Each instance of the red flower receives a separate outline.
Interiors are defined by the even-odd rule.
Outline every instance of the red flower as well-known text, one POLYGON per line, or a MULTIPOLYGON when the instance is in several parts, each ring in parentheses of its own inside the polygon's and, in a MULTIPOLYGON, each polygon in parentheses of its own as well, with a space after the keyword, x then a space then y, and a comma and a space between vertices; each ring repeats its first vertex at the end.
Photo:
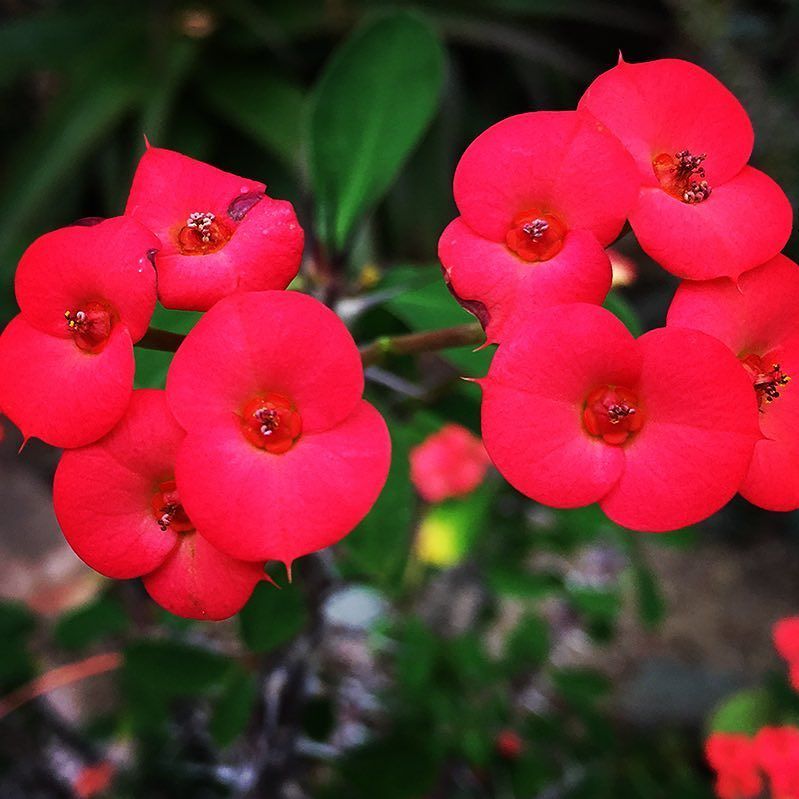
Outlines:
POLYGON ((495 742, 495 746, 498 754, 503 758, 509 760, 515 760, 519 758, 525 745, 517 732, 511 729, 503 729, 497 735, 495 742))
POLYGON ((470 145, 459 162, 454 179, 454 196, 461 215, 443 233, 438 248, 449 288, 464 306, 476 314, 485 327, 489 341, 499 341, 509 316, 526 316, 533 308, 567 302, 603 302, 611 284, 611 268, 603 248, 617 237, 634 202, 638 182, 633 161, 615 137, 585 112, 534 112, 511 117, 491 126, 470 145))
POLYGON ((716 792, 719 799, 744 799, 759 796, 762 790, 762 783, 754 741, 744 735, 721 733, 715 733, 706 741, 705 752, 708 762, 717 773, 716 792))
POLYGON ((793 687, 799 691, 799 616, 782 619, 775 624, 773 631, 773 636, 775 647, 780 656, 788 662, 790 669, 790 680, 793 687))
POLYGON ((88 565, 108 577, 122 579, 143 576, 145 587, 155 601, 172 613, 189 618, 220 620, 235 614, 245 604, 257 583, 265 577, 262 564, 238 561, 221 552, 197 532, 182 503, 175 481, 175 456, 185 434, 168 410, 164 392, 151 390, 134 391, 129 410, 120 424, 100 442, 64 453, 58 466, 54 487, 55 512, 69 544, 88 565))
POLYGON ((639 167, 640 194, 629 221, 643 249, 670 272, 689 279, 706 279, 721 276, 738 277, 741 273, 773 257, 787 241, 792 228, 792 211, 788 198, 771 178, 747 165, 754 139, 751 123, 739 102, 716 78, 694 64, 673 58, 635 64, 623 62, 596 78, 578 105, 596 116, 623 141, 639 167))
POLYGON ((754 388, 760 407, 759 420, 762 438, 757 442, 749 471, 740 488, 741 494, 751 502, 766 509, 785 511, 799 508, 799 442, 795 433, 799 423, 799 389, 789 382, 792 375, 799 375, 799 267, 784 256, 778 255, 769 262, 742 275, 737 282, 724 278, 706 282, 685 282, 679 287, 668 313, 667 326, 688 327, 706 332, 723 342, 737 355, 754 388))
POLYGON ((767 727, 760 730, 755 739, 755 746, 759 763, 765 773, 769 777, 773 799, 799 799, 799 729, 789 726, 782 727, 767 727))
POLYGON ((177 459, 177 479, 188 513, 214 544, 233 556, 251 560, 279 560, 289 565, 295 558, 330 545, 348 533, 370 509, 386 480, 390 456, 390 443, 386 426, 378 412, 361 398, 364 384, 360 357, 352 337, 335 314, 313 298, 294 292, 263 292, 234 295, 218 303, 197 324, 177 351, 167 379, 167 394, 173 413, 188 433, 177 459))
POLYGON ((702 520, 723 506, 735 493, 747 470, 757 433, 757 404, 748 379, 725 345, 702 332, 673 328, 656 329, 636 340, 613 314, 597 306, 575 304, 540 311, 517 329, 514 337, 499 346, 483 388, 482 426, 485 445, 498 470, 521 492, 544 504, 567 508, 598 502, 612 520, 627 527, 647 531, 666 531, 702 520))
POLYGON ((485 476, 490 461, 481 440, 464 427, 457 424, 447 424, 436 433, 427 437, 423 443, 413 448, 410 453, 411 479, 419 494, 428 502, 439 502, 447 498, 467 494, 477 487, 485 476))
POLYGON ((156 258, 159 298, 166 307, 189 310, 207 310, 218 300, 234 292, 285 288, 296 274, 302 257, 304 235, 290 203, 265 196, 265 184, 239 177, 172 151, 148 146, 135 174, 125 213, 140 221, 160 237, 161 248, 156 258))
POLYGON ((53 231, 37 239, 24 253, 16 273, 15 289, 21 313, 10 322, 0 338, 0 408, 20 428, 25 438, 35 436, 56 447, 78 447, 96 440, 109 431, 125 413, 133 389, 134 361, 133 344, 145 334, 156 302, 155 273, 147 256, 158 247, 158 239, 133 219, 119 217, 91 226, 73 226, 53 231))

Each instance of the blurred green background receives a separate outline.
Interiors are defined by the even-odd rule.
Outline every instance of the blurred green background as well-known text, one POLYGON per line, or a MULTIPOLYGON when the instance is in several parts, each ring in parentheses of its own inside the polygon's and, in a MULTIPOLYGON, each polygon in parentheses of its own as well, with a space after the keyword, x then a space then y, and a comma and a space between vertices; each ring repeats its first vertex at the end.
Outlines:
MULTIPOLYGON (((799 518, 761 513, 739 501, 698 528, 661 536, 632 535, 605 521, 597 511, 551 512, 517 495, 494 473, 470 496, 431 508, 417 501, 408 477, 407 450, 449 420, 479 431, 479 392, 459 377, 484 373, 491 354, 455 350, 415 359, 392 358, 369 371, 369 395, 391 422, 395 456, 388 487, 367 520, 340 546, 298 564, 293 586, 259 589, 239 619, 219 625, 190 624, 158 611, 135 583, 108 584, 91 574, 62 543, 49 504, 49 483, 57 454, 34 443, 17 459, 18 437, 8 425, 0 453, 0 689, 11 697, 37 675, 74 662, 69 686, 19 707, 0 701, 0 798, 89 796, 446 799, 450 797, 512 799, 710 797, 712 781, 700 754, 706 729, 750 730, 782 713, 799 713, 768 641, 771 622, 799 609, 799 518)), ((456 161, 473 136, 503 116, 535 109, 570 109, 595 75, 613 65, 620 49, 628 61, 668 56, 688 58, 711 70, 739 96, 753 119, 757 137, 753 162, 779 180, 795 205, 799 197, 799 3, 707 0, 631 3, 597 0, 480 0, 405 4, 346 0, 200 3, 1 1, 0 43, 0 327, 16 312, 12 287, 16 261, 32 238, 80 217, 121 213, 144 138, 268 184, 268 193, 294 202, 309 241, 299 285, 334 305, 359 340, 469 321, 446 291, 436 261, 436 239, 455 213, 450 187, 456 161)), ((634 329, 661 325, 674 283, 626 237, 617 246, 639 269, 636 283, 613 293, 610 306, 634 329)), ((162 386, 169 356, 143 352, 138 359, 137 384, 162 386)), ((157 323, 181 332, 196 317, 158 310, 157 323)))

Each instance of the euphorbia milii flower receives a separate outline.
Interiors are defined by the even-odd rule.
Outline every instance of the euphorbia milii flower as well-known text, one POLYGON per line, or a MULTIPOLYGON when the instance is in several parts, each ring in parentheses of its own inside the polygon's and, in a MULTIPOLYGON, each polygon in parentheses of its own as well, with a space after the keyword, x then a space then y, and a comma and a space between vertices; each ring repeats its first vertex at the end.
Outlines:
POLYGON ((771 794, 775 799, 796 799, 799 795, 799 729, 792 726, 766 727, 760 730, 755 738, 755 746, 760 766, 769 778, 771 794))
POLYGON ((362 399, 364 381, 360 355, 351 336, 336 314, 314 299, 300 293, 271 291, 238 294, 220 301, 200 320, 178 349, 167 377, 167 394, 173 413, 188 433, 177 459, 177 480, 185 507, 196 524, 215 545, 237 558, 256 560, 279 560, 288 565, 297 557, 328 546, 352 530, 371 508, 387 477, 390 455, 388 431, 380 414, 362 399))
POLYGON ((489 342, 501 341, 506 321, 513 315, 523 317, 538 307, 577 301, 602 303, 611 285, 611 267, 604 248, 617 237, 634 202, 638 184, 634 162, 616 138, 590 114, 572 111, 527 113, 504 119, 481 134, 468 148, 459 162, 454 179, 454 197, 461 215, 448 226, 440 239, 439 254, 449 288, 460 302, 483 322, 489 342))
POLYGON ((266 196, 263 183, 239 177, 173 151, 148 146, 137 168, 125 212, 142 222, 159 237, 161 244, 155 263, 158 274, 158 293, 160 301, 168 308, 206 311, 218 300, 236 291, 284 289, 296 274, 301 260, 304 235, 290 203, 266 196))
POLYGON ((476 488, 484 478, 490 461, 481 440, 464 427, 457 424, 447 424, 437 432, 427 437, 423 443, 413 448, 410 453, 411 479, 419 494, 429 502, 439 502, 447 498, 467 494, 476 488))
POLYGON ((790 203, 778 185, 763 173, 747 165, 755 139, 749 118, 740 103, 716 78, 694 64, 672 58, 632 64, 623 61, 597 78, 589 87, 578 105, 601 120, 626 146, 638 165, 640 193, 628 219, 642 248, 667 270, 683 278, 704 279, 726 276, 734 278, 778 253, 789 237, 793 220, 790 203))
POLYGON ((787 661, 790 671, 790 680, 793 687, 799 692, 799 616, 782 619, 774 625, 773 635, 775 647, 780 656, 787 661))
POLYGON ((770 510, 786 511, 799 508, 799 440, 796 433, 799 423, 799 385, 790 384, 791 377, 799 376, 799 267, 783 255, 778 255, 767 263, 745 273, 735 282, 726 278, 703 282, 684 282, 677 291, 668 313, 668 326, 690 327, 708 333, 726 344, 739 359, 743 370, 749 377, 758 400, 760 428, 763 436, 756 445, 749 471, 740 488, 741 494, 752 503, 770 510))
POLYGON ((88 226, 75 225, 47 233, 35 241, 23 255, 16 273, 15 290, 21 313, 10 322, 0 338, 0 407, 26 438, 35 436, 56 447, 77 447, 93 442, 109 431, 123 416, 133 390, 134 360, 133 344, 145 334, 156 303, 155 273, 149 259, 159 245, 157 238, 137 221, 120 216, 88 226))
POLYGON ((717 774, 715 791, 719 799, 749 799, 760 795, 763 787, 754 740, 744 735, 723 733, 715 733, 707 739, 705 746, 705 754, 708 762, 717 774))
POLYGON ((643 531, 666 531, 696 522, 718 510, 734 495, 747 469, 758 433, 757 403, 749 380, 725 345, 702 332, 672 328, 655 329, 636 340, 617 318, 601 307, 580 303, 543 310, 512 331, 514 335, 499 346, 487 377, 479 381, 483 389, 482 424, 484 443, 496 467, 521 492, 542 503, 567 509, 598 502, 607 515, 620 525, 643 531))
POLYGON ((239 561, 219 551, 197 531, 183 504, 175 480, 175 457, 185 433, 170 414, 163 391, 141 390, 134 392, 128 413, 116 428, 99 442, 64 453, 57 469, 54 487, 55 512, 69 544, 88 565, 106 576, 119 579, 142 577, 145 587, 154 600, 172 613, 189 618, 216 620, 229 617, 241 609, 260 580, 265 579, 263 564, 239 561))

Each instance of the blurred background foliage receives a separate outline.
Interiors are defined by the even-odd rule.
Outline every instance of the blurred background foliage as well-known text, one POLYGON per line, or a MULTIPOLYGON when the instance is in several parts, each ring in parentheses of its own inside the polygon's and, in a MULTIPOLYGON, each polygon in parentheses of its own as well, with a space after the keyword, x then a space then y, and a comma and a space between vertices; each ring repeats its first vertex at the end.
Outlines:
MULTIPOLYGON (((438 799, 461 797, 508 799, 710 797, 710 778, 700 757, 706 715, 725 695, 742 688, 711 722, 720 729, 747 729, 780 712, 799 712, 778 671, 760 685, 769 668, 768 626, 797 607, 796 515, 771 516, 738 503, 700 528, 657 537, 633 536, 607 522, 595 508, 559 513, 536 507, 493 475, 471 495, 430 507, 417 501, 408 475, 408 450, 449 419, 479 431, 479 391, 459 377, 484 374, 491 354, 460 349, 414 359, 392 358, 369 370, 369 396, 388 418, 395 446, 389 484, 368 519, 336 549, 297 563, 293 585, 276 572, 281 591, 262 585, 237 619, 219 626, 189 623, 157 611, 135 583, 109 585, 90 578, 69 553, 69 591, 39 553, 18 561, 26 530, 58 532, 40 512, 54 457, 35 445, 14 461, 15 437, 9 430, 0 463, 4 503, 0 537, 9 569, 31 573, 3 586, 1 608, 0 797, 236 797, 438 799), (41 673, 63 675, 72 687, 31 703, 30 680, 41 673)), ((81 217, 121 213, 144 138, 267 183, 269 194, 293 201, 308 235, 305 263, 297 285, 333 304, 361 342, 389 333, 448 326, 470 319, 445 290, 436 260, 437 237, 455 213, 450 183, 457 158, 474 135, 504 116, 534 109, 571 109, 594 75, 614 64, 620 49, 629 61, 676 55, 696 61, 722 78, 746 104, 757 130, 755 163, 778 178, 795 204, 799 194, 799 4, 791 2, 564 0, 442 0, 409 4, 346 0, 231 0, 215 3, 3 0, 0 38, 0 325, 14 314, 13 272, 20 253, 35 236, 81 217)), ((632 330, 662 324, 673 282, 626 238, 617 246, 638 265, 638 280, 608 300, 632 330)), ((141 351, 136 376, 140 386, 162 386, 169 356, 141 351)), ((158 309, 155 325, 186 332, 197 317, 158 309)))

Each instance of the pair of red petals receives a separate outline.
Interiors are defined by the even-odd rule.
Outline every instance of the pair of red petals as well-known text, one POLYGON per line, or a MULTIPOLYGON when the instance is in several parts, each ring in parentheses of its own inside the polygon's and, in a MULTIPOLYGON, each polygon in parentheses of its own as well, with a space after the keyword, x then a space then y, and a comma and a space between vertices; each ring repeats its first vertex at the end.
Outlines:
POLYGON ((573 508, 598 502, 609 518, 626 528, 657 533, 690 525, 712 515, 735 495, 747 474, 756 442, 760 439, 758 405, 751 379, 727 345, 705 333, 676 326, 653 330, 636 340, 611 313, 595 305, 571 304, 542 310, 518 326, 515 336, 499 345, 487 377, 479 381, 483 389, 482 424, 484 443, 495 465, 510 483, 532 499, 554 507, 573 508), (595 424, 604 410, 605 426, 595 424))
POLYGON ((391 443, 382 416, 362 398, 364 381, 359 352, 348 331, 331 310, 304 294, 272 291, 237 294, 216 304, 193 329, 175 355, 164 392, 135 392, 127 416, 108 436, 93 445, 65 453, 56 476, 54 498, 57 516, 69 543, 90 566, 110 577, 144 576, 145 585, 156 600, 177 614, 210 619, 232 615, 245 603, 269 559, 290 565, 296 558, 335 543, 352 530, 370 509, 387 479, 391 443), (256 397, 286 397, 301 422, 301 431, 288 449, 276 453, 254 445, 244 413, 256 397), (159 526, 152 500, 173 480, 191 531, 159 526))
POLYGON ((155 234, 160 242, 154 261, 158 277, 158 298, 166 308, 205 311, 220 299, 238 291, 258 291, 285 288, 297 273, 303 252, 304 236, 291 203, 265 196, 266 184, 237 176, 170 150, 152 147, 148 145, 135 173, 125 212, 155 234))
POLYGON ((445 230, 438 247, 446 278, 454 294, 483 320, 490 341, 501 341, 511 318, 522 318, 537 308, 564 302, 602 302, 610 287, 611 271, 604 248, 615 239, 628 219, 643 249, 670 272, 682 278, 701 280, 727 276, 734 279, 777 254, 790 236, 793 215, 788 199, 773 180, 747 165, 753 143, 753 130, 744 109, 731 93, 709 73, 688 62, 666 59, 638 64, 622 63, 596 78, 574 112, 535 112, 508 118, 486 130, 466 150, 455 172, 454 196, 461 215, 445 230), (700 165, 713 191, 701 202, 684 202, 664 180, 661 161, 684 152, 705 156, 700 165), (534 239, 541 233, 533 222, 550 222, 540 241, 544 243, 557 219, 561 248, 549 248, 541 263, 515 243, 518 227, 534 239))
POLYGON ((471 492, 482 482, 491 463, 481 439, 459 424, 447 424, 410 451, 410 471, 411 479, 417 491, 423 499, 429 502, 440 502, 451 497, 462 496, 471 492))

